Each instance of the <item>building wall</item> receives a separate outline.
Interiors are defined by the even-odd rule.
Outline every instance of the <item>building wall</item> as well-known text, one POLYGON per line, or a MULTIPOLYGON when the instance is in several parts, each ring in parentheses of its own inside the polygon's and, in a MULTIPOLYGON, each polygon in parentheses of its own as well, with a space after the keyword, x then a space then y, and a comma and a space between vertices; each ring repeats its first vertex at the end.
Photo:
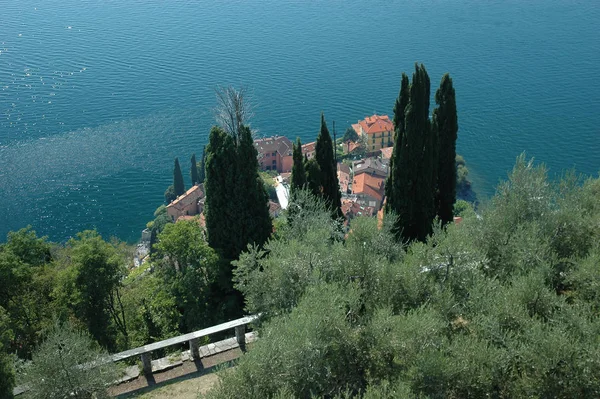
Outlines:
POLYGON ((388 147, 393 144, 393 131, 386 131, 386 132, 370 134, 362 134, 365 139, 366 147, 366 152, 369 153, 378 152, 382 148, 388 147))
POLYGON ((293 157, 291 156, 285 155, 287 156, 281 157, 281 168, 277 170, 280 173, 284 173, 291 172, 293 165, 293 157))

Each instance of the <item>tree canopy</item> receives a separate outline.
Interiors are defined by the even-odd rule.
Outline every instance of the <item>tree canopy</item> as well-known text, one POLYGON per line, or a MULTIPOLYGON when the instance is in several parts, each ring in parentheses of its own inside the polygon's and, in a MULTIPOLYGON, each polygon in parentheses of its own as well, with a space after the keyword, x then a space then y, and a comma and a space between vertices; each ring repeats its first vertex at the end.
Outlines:
POLYGON ((334 149, 332 140, 323 113, 321 113, 321 120, 320 131, 316 141, 315 152, 315 159, 319 167, 320 173, 320 178, 321 194, 326 203, 331 207, 334 217, 342 217, 341 208, 341 195, 339 187, 339 182, 337 176, 337 166, 334 157, 334 149))
POLYGON ((288 224, 263 250, 256 249, 243 254, 236 264, 235 276, 238 288, 245 294, 248 312, 263 314, 257 328, 260 338, 214 391, 209 392, 209 398, 251 397, 460 397, 469 398, 492 397, 597 397, 600 393, 600 353, 598 346, 600 297, 596 288, 600 281, 600 233, 597 227, 600 220, 600 179, 583 179, 570 175, 558 182, 549 181, 544 165, 538 165, 519 156, 509 179, 499 185, 496 196, 479 213, 465 213, 463 223, 435 229, 425 243, 414 241, 405 247, 395 241, 391 220, 379 228, 374 218, 354 218, 347 239, 336 239, 336 230, 325 206, 303 206, 304 213, 291 215, 303 221, 288 224))
POLYGON ((453 208, 456 197, 457 174, 456 157, 456 143, 458 128, 455 92, 450 74, 445 74, 442 78, 440 86, 435 95, 435 101, 438 106, 433 112, 433 125, 437 131, 437 135, 439 139, 438 174, 436 198, 436 213, 443 224, 450 223, 453 219, 453 208))

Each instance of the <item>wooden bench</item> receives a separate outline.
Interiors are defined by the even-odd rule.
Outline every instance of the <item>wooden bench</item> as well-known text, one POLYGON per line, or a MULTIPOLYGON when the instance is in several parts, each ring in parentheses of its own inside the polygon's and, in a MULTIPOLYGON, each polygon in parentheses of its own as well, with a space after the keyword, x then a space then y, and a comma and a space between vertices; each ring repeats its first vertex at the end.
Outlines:
POLYGON ((238 344, 241 350, 245 352, 245 326, 258 318, 257 314, 241 318, 183 335, 146 345, 141 347, 110 355, 110 361, 115 362, 140 355, 144 374, 148 375, 152 374, 151 355, 153 351, 186 342, 189 342, 190 352, 192 359, 196 360, 200 358, 199 349, 199 339, 206 336, 216 333, 231 329, 235 329, 235 336, 238 344))

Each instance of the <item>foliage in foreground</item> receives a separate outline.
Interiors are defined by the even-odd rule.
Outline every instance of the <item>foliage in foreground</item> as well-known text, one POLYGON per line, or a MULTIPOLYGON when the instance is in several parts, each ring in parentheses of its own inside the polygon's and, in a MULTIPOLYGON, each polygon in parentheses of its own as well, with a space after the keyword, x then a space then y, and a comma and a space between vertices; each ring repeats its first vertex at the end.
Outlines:
POLYGON ((582 180, 569 175, 556 184, 549 181, 543 166, 536 166, 520 157, 508 180, 499 186, 496 195, 478 216, 469 211, 460 225, 450 225, 444 230, 436 228, 426 243, 414 243, 405 249, 395 244, 387 222, 380 230, 373 219, 355 219, 345 241, 336 237, 336 226, 318 206, 301 207, 302 223, 294 212, 263 251, 255 250, 242 255, 236 269, 237 288, 245 294, 248 311, 264 313, 258 329, 261 337, 232 373, 225 375, 219 387, 209 394, 209 398, 360 397, 501 398, 528 397, 551 398, 598 397, 600 393, 600 229, 600 179, 582 180))
POLYGON ((117 379, 117 371, 112 363, 101 364, 105 354, 89 336, 67 324, 56 324, 35 353, 32 364, 27 370, 27 384, 30 389, 26 396, 33 399, 75 398, 80 399, 108 397, 106 387, 117 379))

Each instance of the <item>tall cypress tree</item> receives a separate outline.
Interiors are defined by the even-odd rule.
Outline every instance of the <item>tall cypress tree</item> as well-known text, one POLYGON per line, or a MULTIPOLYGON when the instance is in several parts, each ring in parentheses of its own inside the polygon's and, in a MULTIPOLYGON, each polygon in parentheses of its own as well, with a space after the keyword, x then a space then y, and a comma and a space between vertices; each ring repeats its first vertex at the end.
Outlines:
POLYGON ((197 164, 198 181, 199 183, 203 183, 205 179, 205 173, 206 153, 206 146, 205 144, 203 148, 202 157, 200 163, 197 164))
POLYGON ((179 158, 175 158, 173 176, 173 184, 174 190, 176 195, 179 196, 185 193, 185 189, 183 177, 178 159, 179 158))
MULTIPOLYGON (((405 127, 405 109, 408 104, 410 95, 409 90, 409 80, 407 75, 403 71, 401 79, 401 87, 393 109, 394 113, 393 121, 394 127, 394 145, 390 162, 390 173, 386 182, 385 191, 388 205, 392 201, 397 201, 400 195, 394 195, 393 193, 401 194, 403 188, 398 186, 399 180, 399 169, 394 167, 394 163, 399 161, 405 127)), ((395 204, 390 205, 395 209, 398 206, 395 204)))
POLYGON ((195 153, 191 155, 191 163, 190 174, 192 185, 195 185, 199 183, 198 169, 196 160, 195 153))
POLYGON ((307 182, 307 178, 305 169, 304 164, 304 158, 302 154, 302 144, 300 138, 297 138, 297 142, 293 146, 293 163, 290 188, 292 196, 298 190, 305 188, 307 182))
POLYGON ((237 238, 237 245, 233 260, 237 258, 242 251, 246 249, 248 244, 261 246, 266 242, 272 231, 272 222, 269 212, 268 201, 269 197, 265 189, 263 181, 258 172, 259 166, 257 156, 258 154, 253 142, 251 130, 248 126, 244 125, 239 128, 236 162, 236 174, 237 182, 234 195, 235 201, 234 206, 240 225, 238 231, 232 232, 233 238, 237 238))
POLYGON ((429 118, 430 82, 425 66, 416 64, 409 91, 410 99, 405 110, 405 130, 401 142, 400 157, 394 161, 394 176, 398 177, 392 181, 394 186, 389 192, 387 207, 399 216, 395 226, 396 233, 400 239, 407 241, 417 240, 424 241, 431 232, 431 226, 435 211, 433 194, 435 170, 437 165, 435 158, 435 151, 433 147, 436 141, 432 133, 429 118))
POLYGON ((248 244, 262 245, 268 238, 272 230, 272 225, 269 213, 268 198, 263 182, 258 173, 258 165, 257 154, 249 127, 243 125, 238 133, 236 140, 219 127, 212 128, 206 154, 206 179, 204 183, 206 193, 205 214, 209 245, 220 253, 226 260, 236 260, 248 244))
POLYGON ((321 171, 318 163, 315 158, 309 160, 305 155, 304 160, 304 167, 306 174, 307 189, 315 196, 321 196, 321 171))
POLYGON ((433 112, 433 125, 437 132, 439 140, 439 154, 437 166, 438 171, 437 182, 436 212, 443 224, 447 224, 453 220, 453 210, 456 199, 456 143, 458 128, 455 93, 452 80, 449 74, 445 74, 442 78, 440 86, 435 95, 435 101, 438 106, 433 112))
POLYGON ((219 252, 226 258, 233 259, 236 250, 231 238, 232 231, 236 231, 238 221, 235 214, 232 210, 235 202, 232 197, 236 183, 235 172, 235 148, 232 137, 226 134, 224 130, 218 127, 213 127, 210 133, 206 159, 206 179, 204 184, 206 195, 204 211, 206 224, 208 242, 211 247, 219 252))
POLYGON ((394 142, 399 144, 399 148, 403 147, 402 146, 402 139, 405 127, 405 110, 408 104, 410 95, 409 90, 409 79, 407 75, 403 71, 401 78, 401 85, 398 97, 395 102, 393 110, 394 114, 393 121, 395 131, 394 134, 394 142))
POLYGON ((341 193, 339 189, 339 183, 337 175, 337 168, 334 157, 334 149, 331 137, 325 121, 323 112, 321 115, 321 125, 320 132, 316 141, 315 158, 320 168, 320 172, 322 192, 322 196, 331 208, 332 212, 335 217, 342 217, 341 206, 341 193))

